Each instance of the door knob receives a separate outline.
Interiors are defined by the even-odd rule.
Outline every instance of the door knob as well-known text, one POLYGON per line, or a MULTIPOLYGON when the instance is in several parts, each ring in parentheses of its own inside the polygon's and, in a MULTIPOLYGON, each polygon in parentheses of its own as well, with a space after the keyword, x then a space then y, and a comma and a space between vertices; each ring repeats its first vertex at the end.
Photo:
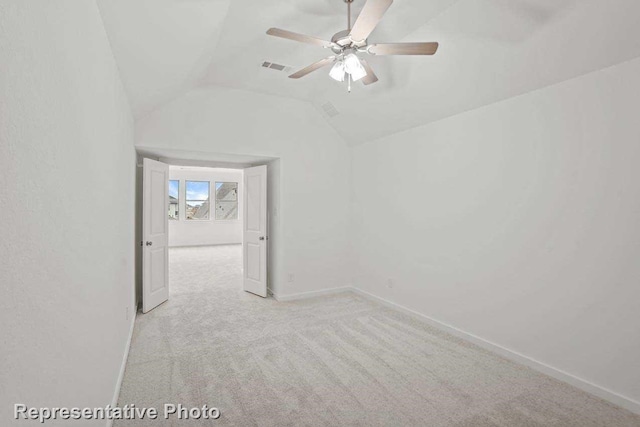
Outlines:
POLYGON ((151 241, 147 241, 146 244, 146 246, 152 246, 152 242, 151 241))
POLYGON ((265 237, 264 236, 260 236, 259 239, 260 241, 264 241, 265 239, 265 237))

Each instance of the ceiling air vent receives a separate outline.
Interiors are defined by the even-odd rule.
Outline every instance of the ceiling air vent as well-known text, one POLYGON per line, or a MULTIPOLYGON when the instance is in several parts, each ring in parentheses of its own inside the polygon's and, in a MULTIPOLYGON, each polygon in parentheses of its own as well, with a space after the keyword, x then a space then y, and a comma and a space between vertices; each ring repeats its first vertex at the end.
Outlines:
POLYGON ((272 69, 278 71, 288 72, 291 71, 292 67, 287 66, 275 63, 272 63, 266 61, 262 63, 262 67, 272 69))
POLYGON ((326 103, 321 106, 321 107, 326 114, 331 118, 332 118, 338 115, 339 113, 335 106, 330 102, 326 102, 326 103))

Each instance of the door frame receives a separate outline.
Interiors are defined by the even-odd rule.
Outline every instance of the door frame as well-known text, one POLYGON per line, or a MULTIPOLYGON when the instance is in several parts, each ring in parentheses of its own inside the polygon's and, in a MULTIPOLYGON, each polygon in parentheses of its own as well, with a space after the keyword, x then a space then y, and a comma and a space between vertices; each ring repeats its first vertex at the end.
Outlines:
POLYGON ((268 296, 273 296, 273 286, 279 280, 284 280, 285 275, 280 272, 279 264, 282 257, 282 227, 280 223, 281 212, 280 199, 282 188, 280 175, 282 159, 278 157, 268 156, 247 156, 230 153, 197 153, 202 155, 194 156, 193 152, 183 152, 179 150, 167 149, 137 148, 136 177, 135 230, 136 239, 134 243, 135 253, 135 273, 136 307, 142 309, 142 248, 139 244, 142 240, 142 199, 143 159, 147 158, 165 163, 174 166, 198 166, 202 167, 244 169, 254 166, 267 165, 268 169, 267 177, 268 197, 267 234, 270 238, 267 242, 269 255, 267 259, 268 266, 267 273, 267 286, 268 296))

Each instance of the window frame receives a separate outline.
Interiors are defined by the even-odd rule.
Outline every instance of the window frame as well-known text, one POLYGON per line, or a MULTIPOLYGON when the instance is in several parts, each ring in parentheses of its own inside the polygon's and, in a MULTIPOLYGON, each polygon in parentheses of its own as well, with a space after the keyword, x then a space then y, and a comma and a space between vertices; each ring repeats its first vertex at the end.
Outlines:
MULTIPOLYGON (((239 192, 239 182, 235 181, 215 181, 214 190, 215 188, 215 195, 214 199, 215 205, 214 214, 213 216, 215 221, 227 222, 240 221, 239 209, 240 205, 239 192), (236 183, 236 199, 235 201, 237 205, 237 211, 236 218, 230 219, 218 219, 215 213, 217 210, 218 199, 217 198, 217 184, 224 184, 227 183, 236 183)), ((225 201, 221 200, 223 202, 225 201)))
POLYGON ((211 181, 203 180, 185 180, 185 218, 184 216, 185 221, 209 221, 212 219, 211 210, 211 181), (209 213, 208 218, 187 218, 187 206, 189 201, 196 202, 209 202, 209 213), (205 200, 187 199, 188 184, 189 182, 202 183, 208 183, 208 198, 209 199, 205 200))

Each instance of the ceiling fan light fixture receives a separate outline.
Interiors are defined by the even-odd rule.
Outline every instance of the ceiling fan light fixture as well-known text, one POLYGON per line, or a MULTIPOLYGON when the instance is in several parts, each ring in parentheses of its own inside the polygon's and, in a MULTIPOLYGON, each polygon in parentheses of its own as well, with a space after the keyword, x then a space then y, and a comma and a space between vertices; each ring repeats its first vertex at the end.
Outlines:
POLYGON ((339 82, 344 82, 345 78, 345 65, 343 61, 337 61, 332 68, 329 73, 330 77, 339 82))
POLYGON ((352 81, 357 81, 368 75, 364 67, 357 56, 353 53, 346 56, 344 62, 344 67, 346 72, 351 75, 352 81))
POLYGON ((348 81, 349 92, 353 81, 363 80, 364 85, 369 85, 378 81, 378 77, 366 60, 358 58, 357 54, 379 55, 383 56, 394 55, 434 55, 438 49, 439 44, 435 42, 417 42, 395 43, 369 44, 368 38, 374 31, 393 2, 393 0, 363 0, 364 4, 360 13, 353 26, 351 20, 351 4, 355 0, 343 0, 347 5, 347 29, 334 34, 329 41, 315 37, 276 28, 271 28, 267 31, 268 35, 331 49, 333 55, 318 61, 290 75, 291 79, 298 79, 333 63, 333 67, 329 73, 332 78, 339 82, 348 81))

